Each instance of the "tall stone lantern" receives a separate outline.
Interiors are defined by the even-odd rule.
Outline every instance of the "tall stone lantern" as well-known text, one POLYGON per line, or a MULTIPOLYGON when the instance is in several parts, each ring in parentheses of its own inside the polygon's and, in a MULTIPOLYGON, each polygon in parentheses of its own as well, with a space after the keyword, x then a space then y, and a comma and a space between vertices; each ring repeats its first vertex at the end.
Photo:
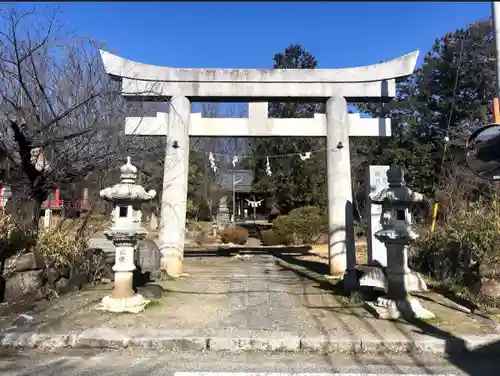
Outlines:
POLYGON ((414 277, 408 266, 408 248, 412 241, 416 240, 418 236, 412 228, 411 208, 424 199, 422 194, 414 192, 405 185, 404 172, 395 162, 390 167, 386 174, 388 179, 389 187, 383 190, 371 198, 372 202, 382 206, 381 219, 382 228, 373 235, 387 246, 387 265, 386 269, 387 279, 387 292, 385 296, 381 297, 374 303, 368 302, 366 306, 376 317, 388 319, 395 319, 401 316, 412 318, 434 318, 433 313, 424 308, 417 299, 413 298, 409 293, 412 281, 414 277))
POLYGON ((137 175, 137 168, 131 164, 130 157, 127 157, 127 163, 121 167, 121 182, 113 186, 100 191, 100 196, 105 200, 113 203, 112 220, 112 226, 104 231, 105 236, 112 241, 116 249, 114 270, 115 274, 114 283, 114 288, 110 296, 104 297, 98 309, 114 312, 127 312, 136 313, 142 311, 149 302, 142 295, 133 293, 133 272, 135 268, 135 250, 138 241, 146 237, 147 231, 141 227, 142 214, 141 209, 142 203, 152 200, 157 194, 153 189, 148 192, 141 186, 135 183, 137 175))

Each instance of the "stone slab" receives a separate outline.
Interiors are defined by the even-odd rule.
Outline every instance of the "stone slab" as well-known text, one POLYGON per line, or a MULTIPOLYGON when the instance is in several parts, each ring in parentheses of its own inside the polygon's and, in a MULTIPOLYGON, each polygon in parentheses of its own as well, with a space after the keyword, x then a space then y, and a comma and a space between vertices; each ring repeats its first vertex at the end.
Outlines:
POLYGON ((448 339, 438 338, 428 335, 420 335, 415 338, 410 339, 401 335, 387 338, 378 338, 374 336, 367 336, 360 338, 340 338, 333 336, 299 336, 282 332, 279 336, 269 335, 263 336, 261 332, 251 333, 245 337, 229 336, 218 336, 194 337, 179 331, 175 334, 153 330, 148 333, 123 332, 101 328, 92 328, 79 333, 64 334, 11 331, 0 334, 0 346, 4 347, 53 349, 60 348, 83 348, 104 349, 137 348, 160 349, 182 351, 203 350, 236 352, 252 351, 291 352, 297 351, 329 353, 388 353, 399 353, 403 352, 441 354, 458 354, 472 351, 487 355, 500 355, 500 346, 495 345, 500 339, 500 335, 477 336, 461 339, 448 339))
POLYGON ((257 98, 280 99, 287 101, 303 98, 310 100, 331 97, 333 93, 358 101, 367 98, 394 98, 396 79, 403 78, 413 73, 419 52, 415 51, 411 53, 392 60, 377 64, 366 66, 341 69, 322 69, 308 70, 286 69, 195 69, 191 68, 183 69, 149 65, 135 62, 101 50, 100 53, 106 72, 115 78, 122 81, 122 95, 136 97, 169 97, 179 95, 187 96, 192 100, 207 100, 215 98, 220 101, 240 99, 246 101, 257 98))
MULTIPOLYGON (((189 136, 241 137, 272 137, 277 135, 281 137, 292 136, 315 137, 325 137, 327 132, 326 115, 317 113, 311 118, 281 118, 277 119, 256 117, 254 107, 264 104, 267 106, 267 102, 262 103, 249 103, 249 118, 205 118, 199 113, 191 113, 189 120, 189 136)), ((347 116, 350 137, 364 136, 391 137, 391 118, 361 118, 359 113, 354 113, 347 116)), ((127 117, 125 123, 125 131, 126 135, 147 136, 166 136, 168 129, 167 113, 158 112, 156 117, 127 117)))
POLYGON ((381 211, 381 205, 376 205, 371 203, 371 196, 378 194, 382 190, 388 187, 388 185, 386 173, 390 166, 386 165, 370 165, 366 170, 366 176, 365 178, 368 183, 366 186, 366 204, 365 206, 367 222, 367 235, 368 257, 368 263, 374 265, 387 266, 387 250, 385 244, 376 239, 374 235, 375 232, 381 229, 380 219, 381 211))

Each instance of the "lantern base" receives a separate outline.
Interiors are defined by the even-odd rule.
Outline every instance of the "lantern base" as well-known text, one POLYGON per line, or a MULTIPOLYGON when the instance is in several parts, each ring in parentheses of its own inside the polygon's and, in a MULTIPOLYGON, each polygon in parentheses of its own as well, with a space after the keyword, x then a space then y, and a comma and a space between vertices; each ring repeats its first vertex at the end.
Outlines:
POLYGON ((411 297, 408 300, 396 301, 387 297, 379 297, 376 302, 365 302, 365 308, 377 318, 382 319, 393 320, 402 317, 412 319, 430 319, 436 316, 430 311, 424 308, 418 300, 411 297))
POLYGON ((103 298, 99 306, 96 307, 97 310, 119 313, 127 312, 130 313, 138 313, 144 310, 147 305, 151 302, 145 299, 142 295, 138 294, 134 294, 133 296, 126 298, 114 298, 110 296, 107 296, 103 298))

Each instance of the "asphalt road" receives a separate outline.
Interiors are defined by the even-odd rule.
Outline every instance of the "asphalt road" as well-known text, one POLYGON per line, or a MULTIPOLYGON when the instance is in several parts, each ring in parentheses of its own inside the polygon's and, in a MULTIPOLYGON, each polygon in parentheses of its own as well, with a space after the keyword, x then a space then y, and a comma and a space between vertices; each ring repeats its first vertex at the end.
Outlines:
POLYGON ((190 376, 179 372, 219 372, 218 376, 230 376, 236 372, 283 373, 291 374, 304 373, 320 373, 334 375, 468 375, 480 376, 498 375, 499 359, 494 357, 487 359, 461 357, 459 367, 442 358, 425 355, 393 355, 389 356, 349 355, 330 355, 295 353, 284 354, 254 353, 226 354, 211 352, 163 352, 133 349, 106 351, 84 350, 67 350, 49 353, 41 350, 14 350, 0 349, 0 376, 24 376, 31 375, 45 376, 54 375, 89 376, 93 375, 106 376, 116 375, 125 376, 159 376, 163 375, 190 376))

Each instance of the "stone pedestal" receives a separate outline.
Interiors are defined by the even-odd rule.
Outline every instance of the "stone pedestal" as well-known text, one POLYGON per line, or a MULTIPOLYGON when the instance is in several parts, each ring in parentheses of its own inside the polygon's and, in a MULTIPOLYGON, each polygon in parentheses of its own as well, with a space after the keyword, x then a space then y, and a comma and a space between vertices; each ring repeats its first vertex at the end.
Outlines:
POLYGON ((134 252, 135 244, 146 236, 146 232, 132 234, 113 230, 109 230, 104 233, 110 239, 112 239, 116 248, 115 261, 113 268, 115 272, 114 283, 114 288, 110 296, 104 297, 97 309, 113 312, 122 312, 137 313, 143 311, 146 306, 150 301, 145 299, 142 295, 134 293, 133 286, 133 272, 136 268, 134 262, 135 257, 134 252))
MULTIPOLYGON (((364 273, 359 281, 359 285, 363 287, 371 287, 377 290, 382 290, 387 292, 387 278, 386 276, 387 272, 386 268, 379 267, 368 265, 360 265, 356 268, 364 273)), ((406 276, 408 292, 427 292, 428 288, 426 283, 421 274, 410 269, 406 276)))
MULTIPOLYGON (((410 291, 414 291, 419 287, 415 285, 415 273, 410 270, 407 263, 408 253, 408 249, 407 240, 403 239, 397 240, 386 240, 385 244, 387 248, 386 289, 386 295, 377 299, 375 303, 366 301, 365 306, 368 311, 372 313, 375 317, 383 319, 396 319, 400 317, 425 319, 434 318, 434 314, 423 307, 418 300, 410 295, 410 291)), ((424 281, 425 290, 427 288, 424 281)))
POLYGON ((387 266, 386 270, 387 278, 387 294, 383 297, 378 298, 375 303, 369 302, 366 303, 366 308, 378 318, 387 319, 396 319, 400 317, 425 319, 434 318, 434 314, 423 307, 417 299, 413 297, 408 293, 418 287, 414 285, 415 276, 407 266, 408 248, 403 239, 402 241, 386 241, 387 253, 387 266))

